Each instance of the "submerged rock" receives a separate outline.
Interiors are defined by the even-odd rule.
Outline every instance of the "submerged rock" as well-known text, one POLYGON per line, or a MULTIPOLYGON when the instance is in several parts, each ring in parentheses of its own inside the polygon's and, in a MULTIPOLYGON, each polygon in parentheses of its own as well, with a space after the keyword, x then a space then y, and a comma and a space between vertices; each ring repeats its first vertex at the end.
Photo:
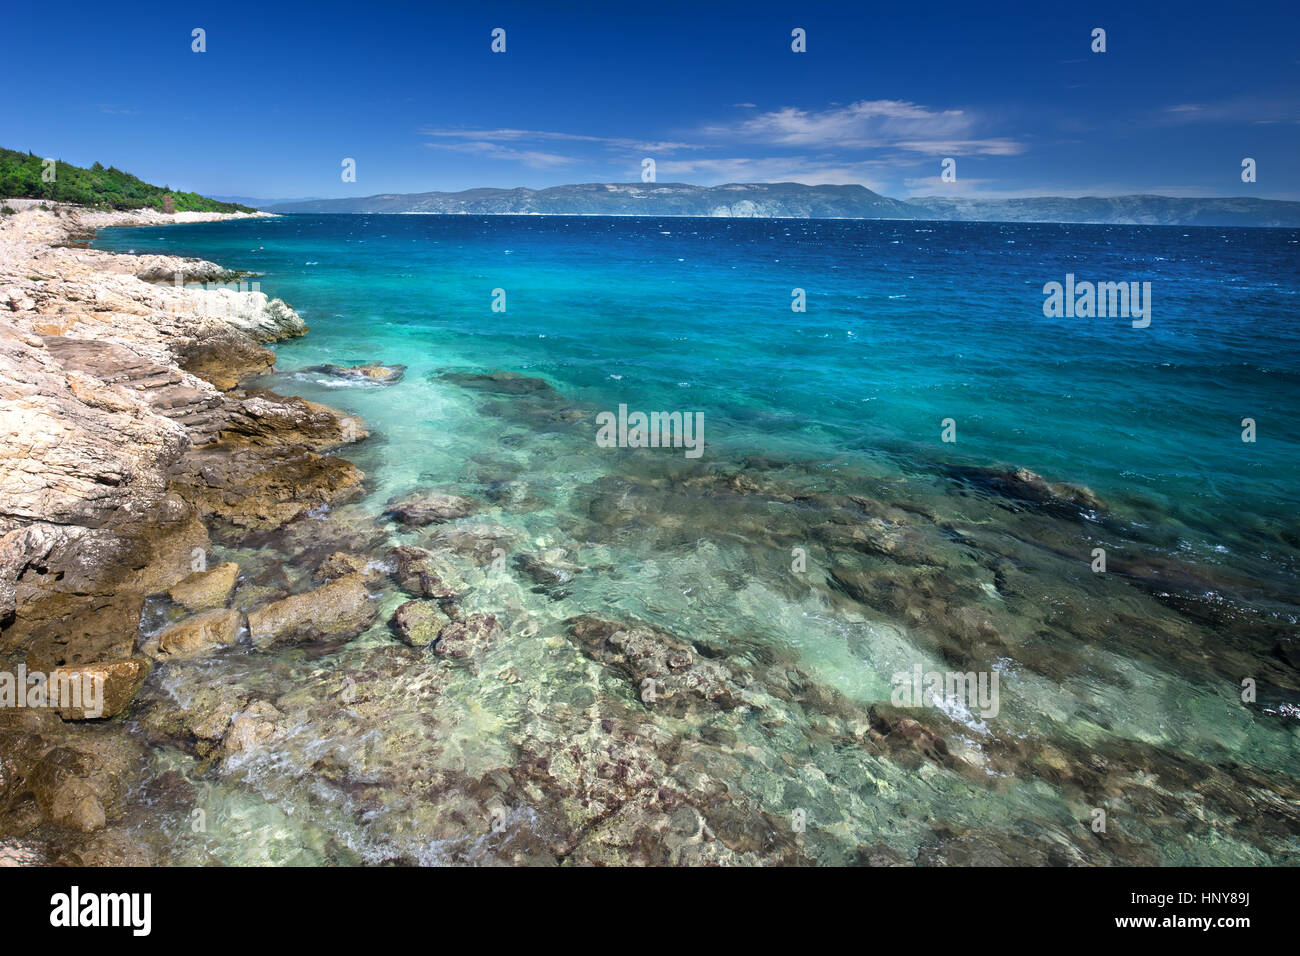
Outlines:
POLYGON ((348 367, 332 364, 327 364, 309 367, 302 370, 303 372, 324 374, 343 379, 351 379, 384 385, 395 384, 402 379, 407 367, 401 364, 389 366, 373 363, 348 367))
POLYGON ((390 621, 390 627, 402 642, 413 647, 427 647, 438 641, 442 629, 449 623, 449 619, 435 601, 416 600, 406 602, 399 606, 390 621))
POLYGON ((948 473, 961 482, 990 491, 1007 499, 1037 505, 1048 511, 1071 513, 1105 511, 1107 506, 1095 493, 1085 486, 1064 482, 1050 482, 1039 475, 1025 468, 1011 469, 971 466, 950 466, 948 473))
POLYGON ((451 579, 450 572, 441 565, 434 555, 424 549, 404 546, 392 549, 390 555, 395 567, 395 580, 402 590, 414 596, 449 601, 457 600, 464 594, 464 588, 459 583, 451 579))
POLYGON ((514 532, 502 527, 475 528, 469 529, 456 527, 441 529, 426 542, 431 547, 461 556, 480 566, 488 564, 497 559, 503 559, 514 543, 514 532))
POLYGON ((313 590, 291 596, 249 613, 248 620, 250 635, 254 645, 261 647, 281 642, 355 637, 370 626, 378 612, 361 575, 354 573, 332 581, 313 590))
POLYGON ((478 613, 468 615, 463 619, 446 624, 439 632, 434 647, 434 652, 440 656, 462 659, 476 657, 482 652, 494 637, 502 632, 495 615, 478 613))
POLYGON ((876 704, 870 710, 871 729, 878 739, 899 747, 912 750, 928 759, 945 766, 953 766, 954 762, 945 739, 913 717, 901 713, 891 706, 876 704))
POLYGON ((583 569, 577 565, 565 560, 566 550, 562 548, 555 548, 544 551, 521 553, 515 557, 513 564, 543 588, 550 588, 571 583, 578 574, 582 573, 583 569))
POLYGON ((632 684, 637 697, 651 710, 664 709, 676 713, 701 705, 730 710, 745 703, 743 691, 731 669, 723 664, 702 658, 691 644, 664 632, 636 623, 624 623, 582 614, 566 622, 569 634, 584 655, 619 672, 632 684))
POLYGON ((460 495, 432 492, 416 492, 391 501, 383 515, 393 518, 401 524, 418 527, 436 523, 442 523, 466 516, 477 510, 477 503, 471 498, 460 495))
POLYGON ((521 395, 554 391, 553 387, 543 379, 512 372, 501 371, 488 373, 448 372, 438 375, 439 379, 457 384, 463 387, 509 395, 521 395))
POLYGON ((244 710, 233 714, 222 738, 221 756, 224 764, 228 766, 240 758, 249 756, 261 749, 283 733, 285 715, 268 701, 260 700, 252 703, 244 710))

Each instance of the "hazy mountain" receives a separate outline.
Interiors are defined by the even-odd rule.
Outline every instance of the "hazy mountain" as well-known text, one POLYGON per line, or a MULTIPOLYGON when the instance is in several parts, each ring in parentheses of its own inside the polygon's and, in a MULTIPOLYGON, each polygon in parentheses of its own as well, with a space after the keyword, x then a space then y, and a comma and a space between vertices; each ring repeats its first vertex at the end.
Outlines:
POLYGON ((918 217, 944 220, 1027 221, 1134 224, 1164 224, 1218 226, 1300 226, 1300 203, 1252 198, 1181 198, 1151 195, 1070 198, 1048 197, 996 200, 931 198, 908 200, 907 205, 915 210, 918 217))
POLYGON ((569 184, 540 190, 483 188, 452 192, 384 194, 361 198, 299 201, 265 205, 248 200, 248 204, 284 213, 381 213, 609 215, 970 220, 1237 226, 1300 226, 1300 203, 1253 198, 1181 198, 1145 195, 1076 198, 1046 197, 1001 200, 929 198, 896 201, 858 185, 807 185, 792 183, 756 183, 701 187, 683 183, 569 184))
POLYGON ((569 184, 540 190, 480 188, 451 193, 384 194, 363 198, 281 204, 271 211, 315 213, 382 213, 632 215, 828 218, 912 218, 905 205, 857 185, 743 184, 703 187, 680 183, 569 184))
POLYGON ((276 205, 307 202, 316 200, 318 197, 274 198, 264 198, 240 196, 215 196, 211 198, 224 202, 235 203, 263 210, 271 206, 276 205))

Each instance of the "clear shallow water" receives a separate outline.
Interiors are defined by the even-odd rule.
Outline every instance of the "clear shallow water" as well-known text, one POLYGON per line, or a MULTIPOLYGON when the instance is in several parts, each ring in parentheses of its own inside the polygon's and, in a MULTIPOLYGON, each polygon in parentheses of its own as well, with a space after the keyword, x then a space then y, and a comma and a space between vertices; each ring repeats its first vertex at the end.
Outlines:
MULTIPOLYGON (((366 666, 393 641, 381 625, 328 660, 230 656, 204 666, 229 686, 258 686, 299 728, 276 754, 192 776, 233 802, 232 819, 269 806, 285 835, 268 860, 349 860, 308 830, 336 831, 362 860, 472 858, 476 837, 445 822, 470 785, 363 814, 311 767, 323 748, 351 769, 419 755, 474 782, 515 761, 523 741, 585 733, 580 715, 610 696, 636 704, 563 636, 565 619, 579 613, 647 620, 747 666, 777 656, 862 709, 889 699, 892 673, 955 663, 1002 673, 1002 712, 994 723, 955 713, 949 743, 984 780, 852 746, 814 710, 770 697, 750 718, 654 719, 675 740, 723 739, 707 759, 731 761, 734 794, 779 817, 802 805, 822 824, 805 835, 810 854, 825 862, 848 862, 865 845, 923 858, 939 829, 1060 844, 1074 862, 1282 862, 1295 857, 1295 833, 1259 832, 1224 795, 1217 804, 1190 792, 1209 767, 1245 765, 1259 779, 1222 781, 1293 810, 1298 736, 1294 720, 1242 706, 1235 683, 1257 672, 1269 705, 1298 700, 1293 679, 1269 662, 1273 642, 1295 633, 1299 487, 1300 335, 1293 317, 1300 281, 1300 232, 1277 230, 818 221, 341 216, 105 231, 99 247, 188 254, 259 272, 262 290, 288 300, 312 326, 307 338, 277 346, 279 372, 263 384, 361 414, 375 437, 346 453, 368 473, 368 497, 331 518, 359 522, 414 486, 453 486, 496 505, 460 524, 508 540, 511 553, 559 547, 583 570, 563 594, 539 594, 524 575, 472 569, 469 607, 502 615, 510 630, 475 673, 443 673, 436 705, 415 707, 407 685, 432 678, 418 666, 373 689, 387 737, 366 744, 367 725, 339 728, 313 712, 311 687, 366 666), (703 411, 707 452, 697 463, 674 451, 598 449, 591 414, 623 403, 633 409, 703 411), (1134 330, 1127 319, 1044 319, 1042 286, 1070 272, 1080 280, 1152 282, 1152 326, 1134 330), (1089 487, 1108 504, 1104 516, 1064 518, 1008 505, 962 468, 1011 465, 1089 487), (866 496, 916 554, 902 561, 846 546, 835 530, 842 506, 801 496, 866 496), (1180 584, 1249 618, 1180 611, 1145 572, 1174 566, 1191 571, 1180 584), (375 361, 409 366, 399 385, 363 387, 299 368, 375 361), (1098 804, 1124 819, 1122 848, 1095 860, 1077 829, 1098 804), (542 377, 555 391, 502 393, 441 373, 499 369, 542 377), (1088 555, 1100 544, 1133 575, 1092 575, 1088 555), (760 489, 737 497, 724 484, 735 473, 753 477, 760 489), (790 574, 791 547, 809 551, 807 577, 790 574), (1083 766, 1099 752, 1113 769, 1098 780, 1083 766), (790 312, 792 288, 807 290, 807 313, 790 312), (1260 440, 1243 444, 1240 421, 1255 418, 1260 440), (1125 813, 1123 795, 1132 788, 1148 810, 1125 813), (940 442, 942 419, 957 421, 957 443, 940 442), (491 311, 495 288, 506 290, 506 313, 491 311)), ((247 572, 307 586, 290 541, 276 551, 234 553, 247 572)), ((228 834, 207 851, 232 863, 262 858, 228 834)), ((391 771, 372 785, 389 794, 402 776, 391 771)), ((386 528, 392 543, 418 543, 410 534, 386 528)))

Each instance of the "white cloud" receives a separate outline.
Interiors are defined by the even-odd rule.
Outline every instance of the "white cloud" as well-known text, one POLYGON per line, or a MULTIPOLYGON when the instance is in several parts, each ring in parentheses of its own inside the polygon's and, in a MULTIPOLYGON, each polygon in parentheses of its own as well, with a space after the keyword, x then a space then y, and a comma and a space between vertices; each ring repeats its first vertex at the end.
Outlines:
POLYGON ((488 141, 470 140, 453 142, 437 142, 424 144, 432 148, 479 155, 498 160, 514 160, 532 168, 550 168, 573 164, 574 158, 565 155, 534 150, 519 149, 488 141))
MULTIPOLYGON (((680 138, 653 139, 507 127, 476 129, 429 127, 420 130, 430 148, 472 154, 536 168, 576 167, 580 176, 598 177, 647 156, 656 158, 659 181, 684 180, 707 186, 731 182, 796 182, 808 184, 860 184, 881 192, 902 168, 917 167, 935 158, 950 156, 1012 156, 1025 151, 1021 143, 1009 138, 984 135, 979 118, 962 109, 938 110, 904 100, 865 100, 814 111, 787 106, 701 127, 680 138)), ((753 103, 735 103, 733 108, 758 109, 753 103)))
POLYGON ((937 111, 908 101, 894 100, 863 100, 848 105, 816 111, 785 107, 734 123, 708 126, 702 131, 704 135, 715 139, 765 142, 776 146, 814 146, 820 148, 869 149, 889 147, 922 153, 963 152, 967 154, 1013 155, 1023 151, 1023 145, 1008 138, 985 138, 977 135, 978 118, 960 109, 937 111))

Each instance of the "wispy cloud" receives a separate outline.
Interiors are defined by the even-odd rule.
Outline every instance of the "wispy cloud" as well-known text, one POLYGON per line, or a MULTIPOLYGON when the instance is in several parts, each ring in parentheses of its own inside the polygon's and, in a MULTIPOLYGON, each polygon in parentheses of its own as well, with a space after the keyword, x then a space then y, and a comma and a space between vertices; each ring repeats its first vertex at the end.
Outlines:
POLYGON ((1300 99, 1290 96, 1249 96, 1207 103, 1182 103, 1166 107, 1156 115, 1156 120, 1163 125, 1205 124, 1261 125, 1300 123, 1300 99))
MULTIPOLYGON (((858 183, 880 191, 889 177, 881 174, 927 163, 936 156, 1013 156, 1025 151, 1022 142, 1003 136, 987 135, 982 119, 962 109, 938 110, 906 100, 865 100, 818 110, 789 107, 746 114, 733 120, 707 122, 660 139, 510 127, 488 128, 425 127, 419 131, 429 148, 475 155, 538 169, 581 167, 584 175, 618 174, 647 156, 656 159, 659 180, 680 179, 708 185, 730 182, 798 182, 812 185, 858 183)), ((735 103, 732 107, 757 110, 753 103, 735 103)))
POLYGON ((433 140, 427 145, 439 147, 447 141, 511 142, 546 141, 582 143, 600 145, 611 149, 626 150, 644 153, 665 152, 701 148, 691 143, 588 135, 554 131, 505 128, 484 129, 426 128, 419 132, 433 140))
POLYGON ((574 164, 575 158, 570 156, 537 150, 521 149, 486 140, 458 140, 445 142, 427 143, 429 147, 450 151, 479 155, 492 159, 517 161, 531 168, 552 168, 574 164))
POLYGON ((892 148, 936 155, 947 152, 962 152, 968 155, 1014 155, 1024 151, 1023 145, 1009 138, 979 136, 979 118, 961 109, 936 110, 904 100, 864 100, 847 105, 816 111, 787 107, 759 114, 736 123, 713 124, 702 129, 704 136, 716 140, 739 140, 783 146, 853 149, 858 150, 892 148))

